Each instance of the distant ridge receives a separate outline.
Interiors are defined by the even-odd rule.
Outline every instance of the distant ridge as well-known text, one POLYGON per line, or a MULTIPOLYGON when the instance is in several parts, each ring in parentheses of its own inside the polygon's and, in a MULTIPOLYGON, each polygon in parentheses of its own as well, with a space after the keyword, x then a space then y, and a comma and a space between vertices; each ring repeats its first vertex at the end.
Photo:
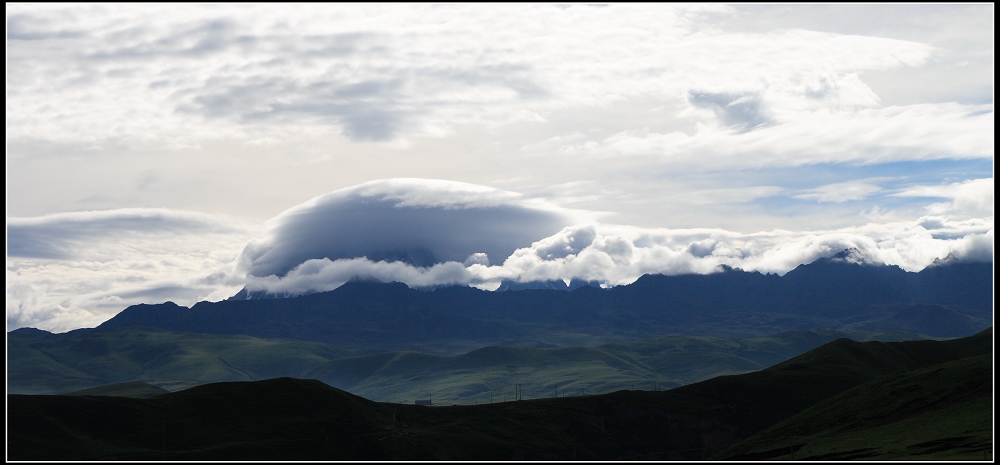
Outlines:
POLYGON ((52 335, 53 333, 43 330, 31 327, 23 327, 10 331, 9 333, 19 334, 24 335, 37 335, 41 336, 48 335, 52 335))
MULTIPOLYGON (((571 291, 586 286, 597 288, 601 288, 599 281, 586 281, 573 279, 568 284, 561 280, 545 281, 519 282, 506 280, 502 281, 500 285, 494 292, 498 292, 528 290, 552 290, 571 291)), ((288 293, 277 294, 262 290, 250 291, 246 287, 225 300, 259 300, 293 298, 299 296, 288 293)), ((441 288, 450 286, 433 286, 429 287, 417 288, 418 290, 431 291, 441 288)), ((371 282, 378 283, 378 281, 370 280, 355 280, 352 282, 371 282)))
POLYGON ((731 269, 709 275, 644 275, 632 284, 604 290, 584 285, 571 291, 539 290, 508 292, 488 292, 464 286, 444 287, 429 292, 412 289, 401 283, 349 282, 333 291, 282 299, 200 302, 190 308, 169 304, 131 306, 98 327, 110 328, 139 323, 174 331, 286 338, 328 343, 340 346, 403 349, 433 344, 466 349, 534 338, 535 343, 549 343, 566 331, 598 337, 637 339, 665 334, 712 335, 726 337, 752 337, 805 328, 845 328, 911 332, 940 337, 962 337, 989 326, 992 320, 992 288, 993 268, 991 263, 959 263, 930 267, 915 274, 893 266, 864 264, 850 251, 792 269, 783 276, 731 269))

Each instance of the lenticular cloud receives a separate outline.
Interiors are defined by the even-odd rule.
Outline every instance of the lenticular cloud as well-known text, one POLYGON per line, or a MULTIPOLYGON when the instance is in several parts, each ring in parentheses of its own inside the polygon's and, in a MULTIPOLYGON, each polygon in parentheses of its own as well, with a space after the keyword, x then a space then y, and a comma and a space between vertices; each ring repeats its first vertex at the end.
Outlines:
POLYGON ((265 236, 251 241, 242 252, 239 264, 250 277, 284 277, 297 267, 311 260, 345 260, 363 258, 373 262, 397 262, 421 268, 447 262, 486 264, 492 262, 501 263, 516 250, 555 233, 578 220, 573 212, 539 201, 526 199, 520 194, 478 185, 450 181, 419 179, 390 179, 373 181, 320 196, 290 209, 269 221, 265 236))
POLYGON ((588 222, 584 212, 573 212, 542 202, 524 199, 520 194, 465 183, 415 179, 378 180, 321 196, 291 209, 271 220, 266 235, 248 243, 240 258, 248 291, 289 296, 332 290, 353 279, 403 282, 412 287, 467 285, 494 291, 505 281, 522 282, 579 280, 599 283, 604 287, 628 284, 645 274, 713 273, 725 266, 781 275, 799 265, 852 248, 867 263, 897 265, 908 271, 918 271, 940 259, 963 261, 993 261, 993 217, 956 221, 940 216, 823 231, 767 231, 744 233, 714 229, 652 229, 588 222))

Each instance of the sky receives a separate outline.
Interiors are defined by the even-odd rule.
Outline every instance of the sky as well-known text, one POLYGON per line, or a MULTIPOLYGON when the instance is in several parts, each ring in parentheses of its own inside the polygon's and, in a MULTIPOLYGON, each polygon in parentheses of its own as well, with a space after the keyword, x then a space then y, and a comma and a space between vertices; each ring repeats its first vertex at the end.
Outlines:
POLYGON ((993 5, 869 5, 415 4, 69 5, 12 3, 6 9, 6 294, 7 330, 30 326, 57 332, 96 326, 131 304, 172 301, 182 305, 225 299, 244 289, 288 296, 330 290, 353 278, 401 281, 413 287, 468 285, 492 291, 504 281, 587 280, 606 286, 626 285, 646 273, 711 273, 723 265, 777 274, 851 247, 873 264, 893 264, 913 273, 939 260, 993 261, 994 58, 993 5))

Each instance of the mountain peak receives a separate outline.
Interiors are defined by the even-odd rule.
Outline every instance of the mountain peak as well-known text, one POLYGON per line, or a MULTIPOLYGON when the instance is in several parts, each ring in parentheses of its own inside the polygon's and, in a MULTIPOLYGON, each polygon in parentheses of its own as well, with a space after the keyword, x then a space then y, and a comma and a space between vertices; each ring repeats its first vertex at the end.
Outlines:
POLYGON ((848 248, 831 257, 827 260, 837 263, 847 263, 860 265, 877 266, 884 266, 885 264, 878 260, 870 254, 857 248, 848 248))
POLYGON ((48 331, 47 331, 32 327, 22 327, 11 331, 8 334, 14 333, 12 334, 31 335, 50 335, 54 334, 48 331))
POLYGON ((800 265, 789 272, 792 272, 801 268, 811 268, 826 265, 858 265, 868 267, 879 267, 890 266, 869 252, 856 248, 847 248, 829 257, 821 257, 809 263, 800 265))

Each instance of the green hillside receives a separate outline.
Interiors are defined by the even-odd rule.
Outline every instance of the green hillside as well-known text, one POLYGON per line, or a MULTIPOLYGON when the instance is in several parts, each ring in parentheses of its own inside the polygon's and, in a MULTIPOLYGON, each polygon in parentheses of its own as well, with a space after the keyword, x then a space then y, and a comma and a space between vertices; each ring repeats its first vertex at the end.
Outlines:
POLYGON ((715 458, 726 460, 842 460, 855 459, 880 460, 992 460, 992 354, 986 354, 880 377, 821 402, 719 454, 715 458))
POLYGON ((520 385, 522 397, 535 398, 629 390, 667 389, 717 376, 757 371, 838 338, 893 340, 919 337, 914 335, 838 330, 814 330, 787 332, 763 338, 741 339, 687 336, 666 336, 646 340, 589 347, 534 348, 520 347, 484 347, 459 356, 432 355, 415 352, 384 352, 378 353, 298 341, 170 332, 149 327, 128 326, 106 330, 89 330, 58 334, 40 332, 8 333, 8 393, 55 394, 122 382, 141 381, 173 391, 206 383, 261 380, 279 377, 313 378, 371 400, 401 402, 432 398, 441 403, 477 404, 513 397, 515 385, 520 385))
POLYGON ((455 357, 430 355, 412 352, 388 352, 330 361, 306 373, 305 377, 312 378, 370 399, 400 402, 431 398, 443 403, 473 404, 513 398, 516 385, 520 385, 521 397, 535 398, 604 393, 621 390, 662 390, 700 381, 717 376, 757 371, 838 338, 850 336, 862 341, 871 339, 894 340, 904 336, 897 334, 882 334, 834 330, 809 330, 783 333, 763 338, 744 339, 686 336, 670 336, 632 342, 589 347, 552 348, 486 347, 455 357))
POLYGON ((132 381, 146 382, 173 391, 211 382, 260 380, 283 376, 298 376, 323 362, 359 353, 354 351, 317 343, 286 340, 271 340, 242 336, 177 333, 149 327, 129 326, 106 331, 80 330, 62 334, 40 333, 8 333, 7 341, 8 359, 7 370, 8 392, 48 394, 63 393, 102 385, 132 381))

